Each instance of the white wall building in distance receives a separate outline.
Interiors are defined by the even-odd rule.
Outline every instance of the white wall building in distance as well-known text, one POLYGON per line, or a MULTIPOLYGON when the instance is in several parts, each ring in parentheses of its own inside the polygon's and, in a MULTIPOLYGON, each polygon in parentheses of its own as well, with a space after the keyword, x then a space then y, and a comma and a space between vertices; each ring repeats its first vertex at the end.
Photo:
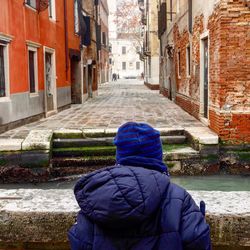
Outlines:
POLYGON ((116 20, 116 16, 117 6, 118 0, 108 0, 109 7, 110 11, 109 21, 110 55, 110 79, 112 79, 112 73, 118 74, 120 78, 140 78, 143 71, 144 71, 143 64, 140 60, 139 55, 137 52, 140 51, 140 43, 135 39, 133 35, 127 32, 118 31, 116 20))

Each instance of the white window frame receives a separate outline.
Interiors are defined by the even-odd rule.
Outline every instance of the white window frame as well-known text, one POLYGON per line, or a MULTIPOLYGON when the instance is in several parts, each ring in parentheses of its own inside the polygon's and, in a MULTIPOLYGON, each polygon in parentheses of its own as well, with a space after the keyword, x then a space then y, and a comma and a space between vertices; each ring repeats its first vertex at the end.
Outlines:
POLYGON ((5 80, 5 95, 4 97, 0 97, 0 102, 9 102, 10 100, 10 86, 9 65, 9 43, 12 39, 11 38, 0 34, 0 40, 7 42, 7 44, 3 43, 0 42, 0 45, 4 47, 4 62, 5 80))
POLYGON ((43 49, 44 70, 44 98, 45 112, 45 116, 47 117, 51 115, 57 113, 57 84, 56 59, 56 50, 52 48, 44 46, 43 49), (52 111, 48 111, 47 108, 47 101, 46 97, 47 95, 46 76, 46 66, 45 64, 46 60, 45 58, 46 52, 51 54, 52 58, 52 75, 53 85, 51 90, 52 90, 54 106, 54 110, 52 111))
POLYGON ((74 31, 76 35, 78 35, 80 31, 79 15, 78 4, 77 0, 74 0, 74 31), (76 23, 76 18, 78 19, 76 23), (77 17, 76 15, 77 13, 77 17))
POLYGON ((36 47, 28 46, 28 65, 27 63, 28 67, 28 75, 29 89, 30 97, 38 96, 38 58, 37 49, 36 47), (29 72, 30 74, 29 69, 29 51, 35 52, 34 53, 34 67, 35 83, 35 92, 30 93, 30 77, 29 72))
POLYGON ((49 18, 50 20, 55 21, 56 21, 56 9, 55 0, 49 0, 49 4, 51 4, 51 7, 49 6, 48 10, 49 18), (50 13, 50 8, 51 8, 51 12, 50 13))
POLYGON ((136 70, 141 70, 141 63, 138 61, 136 61, 136 66, 136 70), (138 64, 139 66, 139 68, 137 68, 138 64))
POLYGON ((209 125, 210 123, 209 108, 210 104, 210 100, 209 98, 210 94, 210 90, 209 86, 210 84, 209 79, 210 81, 210 75, 209 73, 210 69, 209 64, 210 66, 210 55, 208 54, 208 118, 206 118, 205 119, 203 109, 204 111, 204 88, 203 90, 204 82, 204 78, 203 80, 204 72, 204 40, 207 39, 208 39, 208 52, 209 54, 210 48, 210 39, 209 30, 206 31, 200 35, 200 113, 200 119, 205 125, 209 125))
POLYGON ((191 72, 192 74, 191 70, 192 68, 191 61, 191 46, 189 43, 186 47, 186 75, 187 77, 191 77, 191 72), (189 49, 189 57, 188 54, 188 47, 189 49))
POLYGON ((177 0, 176 3, 176 13, 179 14, 180 12, 180 0, 177 0))

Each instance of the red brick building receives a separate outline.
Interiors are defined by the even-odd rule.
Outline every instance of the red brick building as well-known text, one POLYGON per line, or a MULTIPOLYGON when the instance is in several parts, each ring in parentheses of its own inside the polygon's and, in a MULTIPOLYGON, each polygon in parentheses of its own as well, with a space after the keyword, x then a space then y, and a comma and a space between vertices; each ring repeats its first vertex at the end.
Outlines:
POLYGON ((161 3, 161 10, 159 13, 159 30, 161 42, 161 70, 160 81, 161 93, 173 100, 185 110, 194 116, 212 129, 220 136, 221 140, 230 143, 250 143, 250 36, 250 4, 249 0, 210 0, 205 2, 197 0, 168 0, 161 3), (165 26, 162 22, 166 22, 165 26))

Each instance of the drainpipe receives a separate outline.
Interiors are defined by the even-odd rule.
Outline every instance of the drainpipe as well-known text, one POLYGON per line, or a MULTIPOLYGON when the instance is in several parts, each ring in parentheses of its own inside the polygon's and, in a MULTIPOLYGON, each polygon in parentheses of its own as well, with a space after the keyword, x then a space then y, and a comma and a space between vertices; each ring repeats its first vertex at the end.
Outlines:
POLYGON ((67 8, 67 0, 64 0, 64 21, 65 37, 65 51, 66 67, 66 80, 68 80, 68 73, 69 65, 69 61, 68 54, 69 56, 68 50, 69 52, 68 45, 68 25, 67 8))

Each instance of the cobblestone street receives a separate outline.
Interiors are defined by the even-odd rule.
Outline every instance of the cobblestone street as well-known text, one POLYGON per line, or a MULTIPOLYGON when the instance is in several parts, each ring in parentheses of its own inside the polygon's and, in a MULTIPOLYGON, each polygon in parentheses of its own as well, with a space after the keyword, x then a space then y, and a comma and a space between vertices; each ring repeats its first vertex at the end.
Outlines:
POLYGON ((0 135, 0 138, 25 138, 30 130, 36 129, 41 130, 46 129, 51 129, 53 130, 63 128, 68 129, 91 128, 117 128, 123 123, 129 121, 146 122, 157 128, 167 127, 171 128, 204 127, 204 125, 184 111, 178 106, 171 101, 159 94, 159 91, 154 91, 150 90, 144 86, 142 81, 130 80, 121 80, 115 83, 109 83, 100 85, 99 89, 98 96, 80 105, 72 105, 70 109, 65 110, 53 116, 6 132, 0 135))

